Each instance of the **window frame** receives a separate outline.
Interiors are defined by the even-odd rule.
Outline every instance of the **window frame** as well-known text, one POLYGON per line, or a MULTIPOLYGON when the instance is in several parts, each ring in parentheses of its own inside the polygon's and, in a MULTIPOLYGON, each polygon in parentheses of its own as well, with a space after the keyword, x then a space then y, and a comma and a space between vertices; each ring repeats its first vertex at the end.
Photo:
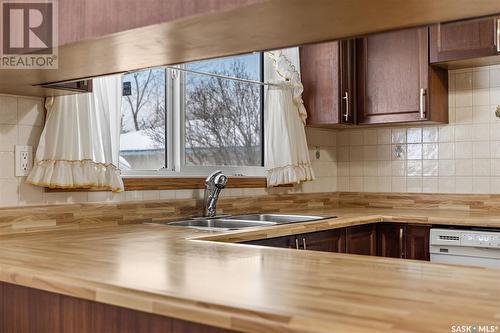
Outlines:
MULTIPOLYGON (((189 166, 185 164, 185 81, 186 73, 183 71, 175 70, 174 67, 169 68, 165 66, 165 102, 166 122, 165 127, 166 133, 165 138, 166 142, 165 153, 165 167, 156 170, 150 169, 144 169, 122 170, 122 177, 126 178, 143 177, 159 178, 168 177, 186 177, 205 176, 213 171, 220 170, 227 174, 232 176, 261 177, 265 176, 264 157, 264 103, 265 97, 264 86, 260 84, 261 136, 261 156, 262 166, 189 166)), ((264 52, 259 52, 260 80, 264 81, 264 52)), ((174 66, 177 67, 184 68, 184 65, 174 66)))

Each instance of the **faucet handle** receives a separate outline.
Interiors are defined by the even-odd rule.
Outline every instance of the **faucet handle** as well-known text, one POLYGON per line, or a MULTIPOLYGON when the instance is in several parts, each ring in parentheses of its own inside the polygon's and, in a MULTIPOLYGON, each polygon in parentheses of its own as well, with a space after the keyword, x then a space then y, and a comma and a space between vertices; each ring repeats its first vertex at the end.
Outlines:
POLYGON ((216 176, 223 174, 221 170, 218 170, 212 173, 206 178, 205 183, 206 184, 208 185, 209 184, 215 180, 216 176))
POLYGON ((214 180, 215 186, 220 189, 226 188, 225 187, 228 181, 228 177, 225 175, 221 173, 216 176, 214 180))

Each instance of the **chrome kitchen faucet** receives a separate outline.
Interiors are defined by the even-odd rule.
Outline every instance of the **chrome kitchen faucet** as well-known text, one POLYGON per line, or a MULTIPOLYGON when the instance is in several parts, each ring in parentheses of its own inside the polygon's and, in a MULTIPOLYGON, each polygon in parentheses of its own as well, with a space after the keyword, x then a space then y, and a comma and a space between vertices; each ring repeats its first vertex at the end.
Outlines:
POLYGON ((212 217, 216 216, 216 206, 221 190, 225 188, 228 180, 228 177, 223 174, 222 171, 218 170, 208 176, 205 181, 204 204, 204 217, 212 217))

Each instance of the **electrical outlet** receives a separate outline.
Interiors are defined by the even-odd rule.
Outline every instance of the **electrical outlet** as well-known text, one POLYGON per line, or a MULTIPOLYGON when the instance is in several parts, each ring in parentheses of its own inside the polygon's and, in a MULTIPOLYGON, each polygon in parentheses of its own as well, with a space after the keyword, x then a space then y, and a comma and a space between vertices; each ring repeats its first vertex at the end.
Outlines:
POLYGON ((20 145, 15 145, 15 176, 20 177, 28 175, 32 168, 33 163, 32 152, 32 146, 20 145))
POLYGON ((316 160, 320 160, 321 157, 320 148, 321 147, 317 146, 315 148, 315 156, 316 160))

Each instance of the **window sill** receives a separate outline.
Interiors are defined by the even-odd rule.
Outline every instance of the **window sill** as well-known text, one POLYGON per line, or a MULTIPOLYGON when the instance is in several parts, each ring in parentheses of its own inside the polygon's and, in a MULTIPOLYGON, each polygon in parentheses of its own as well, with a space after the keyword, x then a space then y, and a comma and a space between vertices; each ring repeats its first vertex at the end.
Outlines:
MULTIPOLYGON (((194 189, 204 189, 205 177, 129 177, 127 178, 123 178, 125 189, 127 191, 158 190, 171 190, 194 189)), ((265 177, 229 177, 227 188, 267 188, 267 181, 265 177)), ((92 188, 72 189, 54 189, 46 188, 46 192, 83 192, 106 191, 106 190, 92 188)))

